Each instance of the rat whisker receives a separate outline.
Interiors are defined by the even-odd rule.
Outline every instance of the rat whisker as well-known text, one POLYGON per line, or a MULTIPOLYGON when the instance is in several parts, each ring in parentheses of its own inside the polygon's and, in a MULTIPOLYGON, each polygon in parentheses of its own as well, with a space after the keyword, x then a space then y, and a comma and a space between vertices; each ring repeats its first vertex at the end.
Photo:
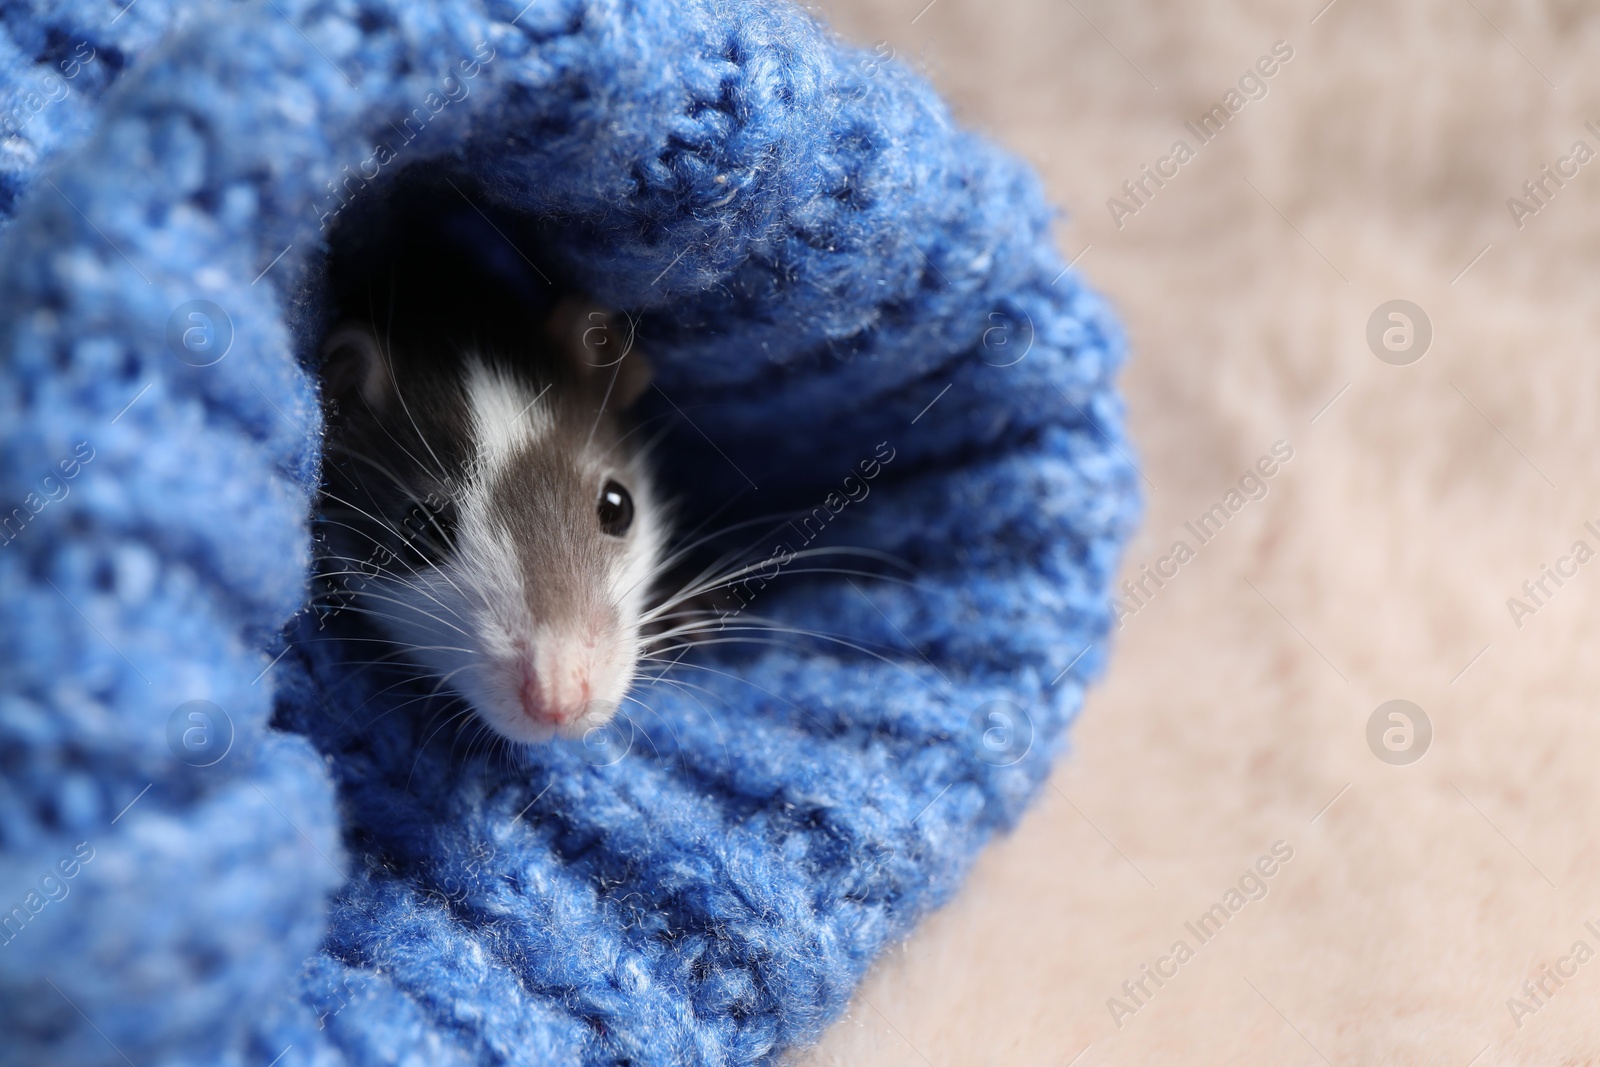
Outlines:
MULTIPOLYGON (((426 507, 427 499, 417 493, 413 487, 390 468, 362 452, 357 451, 339 442, 331 449, 368 464, 391 480, 402 498, 410 505, 426 507)), ((429 523, 448 541, 448 536, 438 522, 437 517, 432 511, 428 510, 429 523)), ((353 505, 324 488, 324 496, 339 501, 349 507, 353 505)), ((377 501, 373 499, 370 487, 362 482, 362 488, 366 491, 374 506, 378 506, 377 501)), ((387 528, 398 534, 402 533, 398 527, 390 523, 387 528)), ((368 515, 381 523, 386 520, 368 515)))
MULTIPOLYGON (((377 698, 405 685, 413 684, 426 675, 413 675, 401 679, 369 695, 362 703, 345 715, 336 726, 335 731, 340 730, 359 712, 363 710, 377 698)), ((389 706, 362 725, 361 730, 369 730, 388 716, 416 704, 433 698, 432 693, 425 693, 389 706)))
MULTIPOLYGON (((447 467, 432 448, 405 401, 400 383, 394 369, 392 334, 395 305, 393 298, 394 275, 390 271, 391 295, 382 343, 382 363, 394 388, 396 397, 411 426, 437 466, 437 475, 448 485, 447 467)), ((377 422, 397 445, 410 456, 410 452, 388 430, 382 419, 377 422)), ((410 457, 421 467, 426 468, 414 455, 410 457)), ((368 291, 369 313, 371 310, 371 295, 368 291)))
POLYGON ((467 738, 467 747, 461 762, 470 763, 474 760, 474 752, 482 736, 483 725, 480 719, 474 715, 465 715, 460 717, 451 746, 451 752, 453 757, 456 744, 461 740, 462 736, 469 728, 473 731, 467 738))
POLYGON ((393 651, 372 660, 357 661, 353 660, 341 662, 340 666, 371 666, 397 662, 404 663, 403 657, 409 654, 426 651, 447 651, 476 656, 481 654, 478 650, 454 646, 436 645, 422 645, 393 642, 385 638, 362 639, 358 638, 346 638, 346 640, 361 640, 400 645, 393 651))
POLYGON ((341 441, 335 440, 329 443, 328 450, 330 454, 345 456, 366 464, 389 479, 402 494, 409 497, 413 495, 410 484, 388 465, 381 462, 367 453, 359 450, 341 441))
MULTIPOLYGON (((724 735, 724 745, 726 732, 721 721, 716 715, 697 694, 704 694, 726 707, 729 703, 726 697, 705 686, 680 679, 667 677, 663 674, 650 677, 644 685, 636 688, 653 688, 659 685, 668 685, 681 692, 696 703, 710 717, 720 733, 724 735)), ((645 662, 645 657, 641 657, 641 662, 645 662)))
MULTIPOLYGON (((786 518, 781 514, 776 517, 770 515, 762 516, 734 523, 698 537, 682 541, 658 562, 657 574, 667 573, 700 547, 732 532, 758 525, 766 525, 774 529, 781 528, 786 518)), ((719 511, 726 507, 741 494, 735 494, 719 511)), ((733 550, 731 554, 736 559, 738 551, 749 551, 748 547, 741 550, 733 550)), ((724 553, 724 558, 729 558, 730 553, 724 553)), ((759 536, 753 544, 764 538, 759 536)), ((792 514, 801 514, 797 511, 792 514)))
MULTIPOLYGON (((438 572, 465 600, 467 594, 439 567, 435 566, 425 553, 414 544, 414 538, 405 531, 343 500, 331 492, 325 492, 325 496, 369 519, 398 537, 403 548, 409 548, 418 556, 426 570, 438 572)), ((368 539, 377 547, 394 556, 393 549, 369 532, 347 523, 342 523, 325 517, 321 520, 326 524, 349 530, 368 539)), ((436 527, 438 520, 430 519, 436 527)), ((435 547, 444 547, 435 543, 435 547)))
MULTIPOLYGON (((470 713, 470 709, 462 701, 462 707, 454 712, 419 745, 418 752, 406 782, 405 790, 409 793, 411 780, 420 761, 432 740, 445 725, 462 715, 470 713)), ((466 668, 457 668, 441 677, 434 687, 424 699, 434 699, 452 677, 466 668)))
MULTIPOLYGON (((380 693, 423 676, 427 673, 424 667, 399 658, 382 665, 407 673, 399 681, 379 692, 368 696, 362 706, 380 693)), ((370 665, 340 661, 338 665, 342 668, 347 665, 360 668, 333 682, 326 692, 330 698, 337 695, 341 690, 357 681, 370 665)), ((381 638, 372 638, 360 639, 341 635, 317 638, 316 642, 340 642, 360 640, 386 644, 393 643, 381 638)))
MULTIPOLYGON (((367 598, 395 605, 413 613, 427 618, 457 632, 469 641, 473 640, 473 635, 467 631, 440 617, 429 612, 417 605, 398 598, 385 596, 364 589, 354 594, 355 597, 367 598)), ((394 613, 376 614, 382 618, 395 618, 394 613)))
MULTIPOLYGON (((349 523, 339 521, 326 512, 319 518, 319 523, 324 526, 348 530, 372 543, 376 551, 363 559, 343 554, 330 553, 320 558, 355 563, 359 566, 372 563, 380 554, 386 554, 392 561, 400 558, 394 547, 367 531, 349 523)), ((399 539, 400 548, 408 548, 416 554, 423 570, 437 569, 430 559, 416 544, 418 538, 424 536, 390 527, 384 530, 399 539)), ((440 547, 429 539, 426 544, 431 547, 440 547)), ((412 572, 421 573, 417 568, 411 567, 412 572)))
MULTIPOLYGON (((704 579, 687 587, 643 615, 644 622, 652 621, 665 610, 713 590, 726 587, 771 565, 772 560, 765 560, 741 566, 731 572, 704 579)), ((861 548, 842 547, 806 549, 791 553, 790 559, 813 558, 820 556, 839 555, 874 559, 882 562, 905 566, 904 562, 894 557, 876 550, 861 548)), ((860 574, 871 578, 880 575, 851 571, 842 573, 860 574)), ((815 573, 828 573, 825 569, 815 573)))
MULTIPOLYGON (((803 711, 802 706, 785 696, 751 681, 744 676, 688 660, 664 661, 655 655, 641 655, 641 663, 660 663, 664 666, 658 673, 648 676, 645 681, 647 687, 657 684, 668 684, 680 686, 690 686, 709 695, 717 695, 716 691, 702 685, 674 677, 672 672, 680 668, 706 672, 752 688, 798 711, 803 711)), ((718 697, 726 702, 726 697, 718 697)))
MULTIPOLYGON (((827 726, 808 709, 783 695, 759 685, 739 675, 687 660, 675 660, 668 664, 650 683, 662 682, 679 685, 695 685, 681 680, 668 677, 668 672, 680 668, 704 671, 743 684, 760 692, 789 707, 813 723, 823 733, 827 732, 827 726)), ((642 656, 641 661, 660 662, 654 656, 642 656)), ((700 689, 709 693, 713 692, 705 687, 696 685, 700 689)))
POLYGON ((768 528, 746 544, 726 550, 709 564, 686 584, 692 586, 737 560, 749 556, 754 550, 755 545, 771 536, 772 532, 782 527, 782 522, 775 522, 770 516, 731 525, 684 546, 668 555, 661 565, 663 573, 677 566, 691 552, 702 544, 708 543, 737 529, 759 524, 764 524, 768 528))
POLYGON ((672 547, 659 563, 663 569, 670 569, 699 547, 732 531, 763 523, 772 524, 775 518, 770 515, 756 517, 721 527, 706 534, 699 532, 748 494, 749 490, 740 488, 692 528, 681 534, 676 545, 672 547))
MULTIPOLYGON (((371 572, 362 571, 357 573, 374 580, 380 587, 388 587, 391 591, 408 590, 421 593, 447 614, 464 622, 468 621, 458 610, 438 599, 422 588, 408 575, 392 572, 371 572)), ((428 614, 421 607, 372 591, 368 583, 358 588, 343 587, 331 596, 346 598, 342 602, 341 610, 346 610, 356 599, 365 597, 405 606, 420 614, 428 614)), ((448 625, 447 621, 431 615, 429 617, 448 625)), ((470 636, 464 631, 457 630, 465 636, 470 636)), ((394 618, 392 612, 387 617, 394 618)))
MULTIPOLYGON (((391 535, 403 542, 405 538, 404 531, 385 520, 353 505, 341 503, 337 507, 324 509, 317 519, 318 526, 347 530, 372 543, 375 547, 393 555, 388 543, 370 531, 340 520, 337 516, 365 518, 374 524, 380 533, 391 535)), ((356 563, 357 557, 329 552, 329 558, 342 558, 356 563)))
MULTIPOLYGON (((736 563, 739 553, 730 551, 712 564, 703 569, 695 579, 687 583, 675 597, 691 597, 708 582, 725 581, 770 565, 774 562, 773 557, 767 557, 749 563, 736 563), (721 569, 724 565, 732 565, 734 569, 730 571, 721 569)), ((895 557, 869 549, 842 546, 837 548, 815 548, 789 552, 790 560, 832 554, 869 556, 902 566, 907 566, 895 557)))
POLYGON ((452 723, 470 715, 470 709, 464 705, 456 707, 449 707, 439 723, 418 746, 418 751, 405 783, 404 792, 411 792, 411 783, 418 767, 435 737, 452 723))
MULTIPOLYGON (((435 699, 436 693, 430 692, 400 702, 386 708, 363 725, 363 730, 369 730, 375 725, 390 715, 419 703, 435 699)), ((340 729, 354 716, 355 712, 365 708, 376 697, 408 683, 415 682, 417 678, 413 677, 402 680, 375 693, 338 723, 340 729)))
MULTIPOLYGON (((927 682, 908 668, 906 659, 894 659, 859 644, 833 635, 793 628, 751 628, 771 632, 790 633, 840 645, 876 659, 888 665, 904 671, 921 681, 927 682)), ((747 644, 766 645, 796 651, 800 646, 768 638, 744 637, 730 637, 691 642, 689 647, 703 647, 720 644, 747 644)), ((675 650, 679 645, 657 651, 662 652, 675 650)))
MULTIPOLYGON (((827 574, 851 576, 893 582, 915 589, 927 589, 924 585, 915 581, 881 573, 843 568, 811 567, 791 569, 783 572, 783 576, 793 576, 827 574)), ((695 592, 696 596, 738 584, 749 576, 740 574, 700 586, 695 592)), ((677 612, 658 614, 652 612, 642 620, 647 623, 654 623, 675 616, 677 612)), ((705 611, 714 611, 718 609, 690 609, 705 611)), ((725 614, 738 614, 737 609, 725 614)))
MULTIPOLYGON (((621 716, 629 722, 632 727, 638 730, 649 742, 652 748, 654 757, 658 759, 661 757, 661 748, 650 734, 638 720, 624 712, 620 712, 621 716)), ((632 702, 645 706, 636 699, 632 702)), ((623 699, 632 699, 625 695, 623 699)))
POLYGON ((368 520, 380 530, 397 539, 400 548, 409 548, 416 554, 421 570, 437 565, 418 545, 443 555, 450 545, 450 535, 441 524, 436 510, 428 506, 428 501, 410 493, 403 500, 412 512, 420 512, 428 524, 422 529, 404 528, 396 522, 355 505, 329 490, 324 490, 323 501, 332 501, 338 506, 321 508, 318 518, 320 524, 345 529, 365 538, 393 558, 399 558, 396 549, 367 531, 346 523, 337 522, 332 516, 348 513, 368 520))
MULTIPOLYGON (((742 633, 755 632, 788 634, 841 643, 850 643, 845 635, 784 625, 773 620, 751 619, 744 625, 714 625, 686 626, 671 634, 661 634, 657 640, 673 640, 692 637, 699 634, 742 633)), ((871 650, 869 646, 857 643, 851 646, 865 652, 871 650)), ((891 646, 879 644, 878 648, 891 652, 898 651, 891 646)), ((695 645, 710 643, 695 641, 695 645)))
MULTIPOLYGON (((367 617, 380 620, 395 620, 395 613, 391 611, 362 607, 349 602, 339 606, 338 613, 349 612, 354 615, 367 617)), ((371 640, 381 640, 387 643, 395 643, 394 638, 384 637, 371 640)), ((427 646, 413 646, 418 648, 422 648, 427 646)))
MULTIPOLYGON (((674 751, 677 755, 680 766, 687 769, 686 749, 681 736, 669 720, 653 707, 631 694, 625 694, 622 699, 638 706, 663 723, 672 735, 675 743, 674 751)), ((647 737, 659 758, 661 749, 640 722, 632 716, 624 715, 631 724, 647 737)), ((715 723, 715 717, 702 703, 702 707, 715 723)), ((725 740, 723 744, 725 762, 728 758, 725 740)), ((722 731, 718 724, 719 733, 722 731)))

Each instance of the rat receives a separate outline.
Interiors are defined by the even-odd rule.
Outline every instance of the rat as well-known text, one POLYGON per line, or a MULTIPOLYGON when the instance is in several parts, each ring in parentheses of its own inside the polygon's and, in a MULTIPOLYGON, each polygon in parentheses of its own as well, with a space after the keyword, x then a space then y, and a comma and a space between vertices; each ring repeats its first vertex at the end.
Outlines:
POLYGON ((649 366, 608 312, 568 297, 539 322, 463 334, 421 327, 401 309, 401 324, 348 319, 330 330, 322 347, 322 376, 328 431, 322 504, 324 568, 343 604, 370 617, 384 638, 468 704, 491 730, 513 743, 581 737, 615 717, 639 670, 652 587, 662 569, 670 525, 643 448, 631 437, 624 413, 650 383, 649 366))

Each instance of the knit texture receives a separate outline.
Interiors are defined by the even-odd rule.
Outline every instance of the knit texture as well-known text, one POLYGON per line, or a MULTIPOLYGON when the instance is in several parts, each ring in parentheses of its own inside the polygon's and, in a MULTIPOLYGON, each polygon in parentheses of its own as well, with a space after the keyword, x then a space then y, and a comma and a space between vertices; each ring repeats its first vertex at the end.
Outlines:
POLYGON ((1058 258, 1037 179, 1014 159, 957 128, 930 88, 901 68, 836 42, 802 10, 766 0, 296 1, 194 4, 9 4, 0 38, 0 338, 0 591, 0 1063, 188 1065, 768 1063, 836 1018, 873 957, 953 892, 983 842, 1014 821, 1042 782, 1105 652, 1109 582, 1138 508, 1114 378, 1123 340, 1107 308, 1058 258), (757 591, 749 613, 834 637, 706 645, 639 697, 607 745, 559 742, 514 754, 464 740, 426 682, 383 666, 359 619, 307 610, 322 427, 313 369, 329 238, 380 209, 402 173, 483 214, 547 273, 633 315, 658 375, 647 415, 673 427, 657 455, 683 525, 786 511, 808 517, 768 543, 857 545, 903 561, 902 580, 792 568, 757 591))

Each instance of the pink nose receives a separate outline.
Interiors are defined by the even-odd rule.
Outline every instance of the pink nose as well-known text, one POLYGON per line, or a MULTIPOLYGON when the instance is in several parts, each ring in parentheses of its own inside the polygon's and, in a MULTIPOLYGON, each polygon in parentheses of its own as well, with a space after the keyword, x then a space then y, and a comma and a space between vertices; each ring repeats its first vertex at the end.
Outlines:
POLYGON ((520 695, 523 711, 531 719, 544 725, 567 726, 577 721, 589 710, 592 694, 591 681, 587 670, 580 669, 558 670, 551 675, 541 675, 532 664, 524 662, 520 695))

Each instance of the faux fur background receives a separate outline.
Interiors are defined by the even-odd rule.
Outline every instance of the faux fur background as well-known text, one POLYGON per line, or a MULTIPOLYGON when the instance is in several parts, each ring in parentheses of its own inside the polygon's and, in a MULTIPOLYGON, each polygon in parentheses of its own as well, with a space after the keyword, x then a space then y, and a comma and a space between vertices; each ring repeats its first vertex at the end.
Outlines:
POLYGON ((1107 684, 1093 692, 1050 790, 1013 835, 987 852, 966 890, 881 965, 808 1064, 883 1064, 1583 1064, 1600 1062, 1600 961, 1573 949, 1600 950, 1599 783, 1600 559, 1532 599, 1522 589, 1600 528, 1596 267, 1600 262, 1600 158, 1578 167, 1574 141, 1600 153, 1600 10, 1578 0, 1355 0, 1194 4, 1171 0, 833 0, 821 10, 845 35, 926 70, 964 119, 1032 159, 1069 212, 1059 241, 1125 315, 1135 353, 1125 379, 1150 507, 1126 575, 1159 562, 1278 440, 1294 457, 1124 625, 1107 684), (1435 730, 1427 755, 1407 767, 1380 762, 1366 742, 1368 716, 1394 697, 1420 704, 1435 730), (1434 333, 1424 359, 1405 367, 1381 363, 1365 341, 1368 316, 1397 297, 1424 308, 1434 333), (1279 840, 1294 853, 1204 946, 1186 929, 1279 840), (1208 145, 1186 131, 1280 40, 1294 53, 1208 145), (1182 138, 1198 150, 1118 228, 1105 203, 1182 138), (1181 937, 1195 955, 1115 1019, 1107 1001, 1159 962, 1181 937), (1548 166, 1578 172, 1534 201, 1522 189, 1548 166), (1538 609, 1513 620, 1508 597, 1538 609), (1510 196, 1539 211, 1513 219, 1510 196))

